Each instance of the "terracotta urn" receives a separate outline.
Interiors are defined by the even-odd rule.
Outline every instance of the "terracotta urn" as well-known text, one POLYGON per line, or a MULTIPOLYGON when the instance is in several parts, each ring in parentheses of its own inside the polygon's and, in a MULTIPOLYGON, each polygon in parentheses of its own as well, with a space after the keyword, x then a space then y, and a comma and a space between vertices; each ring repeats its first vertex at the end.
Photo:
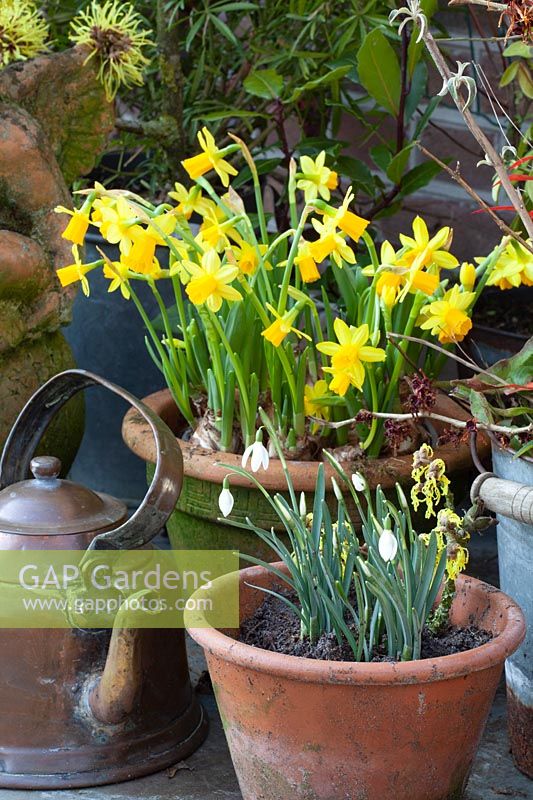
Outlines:
MULTIPOLYGON (((76 48, 9 65, 0 71, 0 401, 2 409, 0 424, 0 446, 5 439, 19 411, 36 389, 52 375, 74 365, 73 356, 59 329, 69 321, 75 289, 61 289, 55 274, 55 268, 72 262, 71 244, 61 237, 66 219, 53 212, 56 205, 71 205, 68 186, 75 178, 90 171, 113 126, 112 108, 106 101, 92 62, 84 64, 87 52, 76 48)), ((75 454, 83 431, 83 407, 81 398, 76 398, 54 422, 43 445, 44 450, 57 454, 67 469, 75 454)))
MULTIPOLYGON (((219 519, 218 499, 224 478, 233 466, 241 466, 241 456, 204 449, 179 438, 184 460, 184 485, 179 501, 167 524, 167 528, 173 546, 177 549, 227 549, 269 560, 272 554, 253 532, 235 528, 219 519)), ((231 519, 245 523, 250 516, 257 526, 281 530, 279 519, 263 496, 250 481, 237 475, 231 475, 231 490, 235 500, 231 519)), ((357 465, 348 463, 344 465, 348 472, 360 469, 365 475, 371 487, 381 484, 385 491, 393 492, 396 481, 407 486, 411 483, 412 455, 400 455, 367 460, 357 465)), ((130 410, 124 419, 122 432, 124 440, 130 449, 147 463, 147 472, 151 477, 155 456, 149 429, 135 410, 130 410)), ((471 457, 468 445, 455 446, 450 444, 438 448, 438 455, 445 460, 448 472, 458 492, 466 493, 467 477, 471 467, 471 457)), ((185 427, 168 388, 145 397, 144 402, 157 413, 179 437, 185 427)), ((314 493, 319 461, 290 461, 289 467, 296 492, 314 493)), ((286 492, 285 478, 279 460, 271 459, 268 471, 257 473, 257 477, 269 492, 286 492)), ((441 414, 467 419, 469 415, 445 395, 439 395, 436 410, 441 414)), ((327 464, 326 477, 329 487, 334 470, 327 464)), ((347 497, 353 520, 358 518, 357 512, 347 497)), ((331 487, 329 493, 332 508, 336 508, 336 501, 331 487)), ((480 445, 482 450, 488 451, 489 443, 483 440, 480 445)))
MULTIPOLYGON (((525 634, 525 623, 519 607, 510 598, 493 587, 469 577, 459 577, 450 621, 459 626, 474 624, 493 633, 494 638, 486 644, 462 653, 413 662, 369 663, 322 661, 275 653, 238 642, 235 631, 220 631, 208 626, 209 613, 196 616, 191 636, 203 647, 228 743, 244 800, 386 800, 459 800, 463 795, 472 763, 492 704, 505 659, 517 649, 525 634)), ((280 580, 261 567, 251 567, 240 572, 240 620, 250 617, 266 596, 256 587, 271 587, 280 580)), ((215 581, 207 596, 215 603, 230 575, 215 581)))

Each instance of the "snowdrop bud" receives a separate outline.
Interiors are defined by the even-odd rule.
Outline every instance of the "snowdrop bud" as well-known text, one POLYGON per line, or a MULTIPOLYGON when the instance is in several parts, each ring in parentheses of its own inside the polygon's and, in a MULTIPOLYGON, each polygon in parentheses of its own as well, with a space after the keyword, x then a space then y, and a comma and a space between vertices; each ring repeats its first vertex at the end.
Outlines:
POLYGON ((284 504, 277 495, 274 500, 279 513, 283 520, 288 524, 292 526, 293 520, 288 510, 284 504))
POLYGON ((351 475, 352 482, 354 487, 358 492, 366 490, 366 482, 365 478, 361 475, 362 474, 358 472, 351 475))
POLYGON ((342 501, 343 497, 342 493, 338 484, 334 477, 332 477, 331 480, 332 485, 335 496, 338 501, 342 501))
POLYGON ((382 559, 387 562, 393 560, 396 555, 398 548, 397 540, 391 530, 385 528, 379 538, 378 545, 379 552, 382 559))
POLYGON ((302 491, 300 495, 300 499, 299 506, 300 516, 305 519, 307 512, 307 507, 306 502, 305 493, 302 491))
POLYGON ((224 517, 228 517, 230 515, 234 505, 234 498, 229 488, 229 482, 227 476, 223 483, 223 487, 218 499, 219 508, 224 517))

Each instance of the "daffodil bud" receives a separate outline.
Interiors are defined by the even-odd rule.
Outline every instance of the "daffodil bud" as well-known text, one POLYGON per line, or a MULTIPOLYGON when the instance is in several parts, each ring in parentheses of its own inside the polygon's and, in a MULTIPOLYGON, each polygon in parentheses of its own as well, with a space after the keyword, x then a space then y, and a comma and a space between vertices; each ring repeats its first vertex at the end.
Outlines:
POLYGON ((299 509, 301 518, 305 519, 307 512, 307 506, 306 502, 305 493, 302 491, 300 495, 299 509))
POLYGON ((472 291, 475 284, 476 278, 476 272, 475 268, 473 264, 468 262, 463 262, 460 269, 460 282, 463 287, 468 291, 472 291))

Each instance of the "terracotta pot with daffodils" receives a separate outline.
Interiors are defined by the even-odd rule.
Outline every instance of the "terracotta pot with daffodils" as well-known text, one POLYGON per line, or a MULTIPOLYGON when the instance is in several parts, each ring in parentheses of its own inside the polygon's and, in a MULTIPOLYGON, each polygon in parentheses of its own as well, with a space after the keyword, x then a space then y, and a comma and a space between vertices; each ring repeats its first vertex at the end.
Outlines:
MULTIPOLYGON (((461 519, 448 504, 437 507, 447 480, 443 466, 424 445, 414 458, 412 499, 428 508, 426 516, 438 515, 430 533, 416 534, 407 499, 398 483, 396 502, 387 499, 379 487, 374 493, 360 472, 349 477, 333 457, 328 459, 335 472, 336 509, 331 514, 325 502, 324 466, 319 467, 314 494, 298 498, 281 447, 278 454, 286 474, 289 498, 269 493, 257 482, 279 517, 291 546, 287 548, 276 532, 256 525, 252 514, 247 527, 273 548, 280 562, 241 570, 240 576, 240 630, 218 630, 209 625, 209 612, 190 613, 187 622, 189 632, 204 648, 228 743, 244 800, 336 800, 343 798, 374 800, 461 800, 506 657, 518 647, 526 629, 518 606, 503 593, 479 581, 460 575, 468 559, 469 517, 461 519), (442 644, 452 625, 456 633, 483 629, 483 636, 458 650, 426 651, 428 640, 442 644), (362 519, 362 544, 340 487, 343 483, 362 519)), ((224 576, 203 594, 216 606, 233 585, 231 576, 224 576)), ((265 419, 272 441, 277 438, 265 419)))
MULTIPOLYGON (((339 201, 332 198, 342 182, 327 166, 324 153, 292 162, 288 180, 289 220, 285 230, 277 230, 264 205, 257 167, 246 145, 240 140, 220 151, 206 127, 198 136, 202 152, 182 162, 192 185, 177 184, 168 201, 157 206, 130 192, 95 187, 85 192, 81 207, 72 210, 65 236, 73 242, 74 261, 57 272, 63 286, 78 281, 89 294, 91 271, 101 269, 118 301, 135 305, 145 326, 147 346, 168 388, 145 399, 174 429, 182 442, 187 480, 169 530, 177 547, 224 547, 253 552, 254 538, 240 539, 223 521, 229 509, 243 522, 253 507, 266 528, 280 523, 253 484, 253 472, 265 470, 267 488, 283 490, 282 469, 257 412, 264 408, 282 445, 297 492, 311 489, 326 452, 333 452, 349 470, 358 469, 372 486, 379 482, 387 491, 410 475, 410 454, 424 439, 435 444, 453 417, 465 428, 470 415, 458 412, 433 386, 452 344, 461 341, 471 327, 471 312, 501 251, 499 247, 459 281, 451 270, 459 265, 450 251, 452 232, 447 226, 431 237, 422 218, 414 218, 412 235, 401 235, 398 248, 385 241, 378 251, 368 231, 368 222, 351 211, 352 194, 349 189, 339 201), (97 228, 105 240, 119 246, 120 258, 113 262, 106 256, 85 264, 78 247, 89 227, 97 228), (149 284, 161 311, 157 320, 149 319, 136 291, 140 281, 149 284), (220 462, 249 467, 218 504, 226 473, 220 462), (176 303, 167 309, 161 297, 161 282, 171 283, 176 303), (247 209, 239 194, 248 177, 256 202, 247 209), (169 267, 161 267, 163 252, 169 257, 169 267), (408 419, 389 418, 404 411, 408 419), (423 343, 408 339, 415 333, 423 343), (444 352, 425 346, 435 344, 444 352)), ((126 417, 123 430, 126 443, 151 466, 154 455, 142 422, 132 413, 126 417)), ((469 447, 453 444, 443 448, 452 476, 469 470, 469 447)), ((333 502, 330 467, 326 467, 328 502, 333 502)))

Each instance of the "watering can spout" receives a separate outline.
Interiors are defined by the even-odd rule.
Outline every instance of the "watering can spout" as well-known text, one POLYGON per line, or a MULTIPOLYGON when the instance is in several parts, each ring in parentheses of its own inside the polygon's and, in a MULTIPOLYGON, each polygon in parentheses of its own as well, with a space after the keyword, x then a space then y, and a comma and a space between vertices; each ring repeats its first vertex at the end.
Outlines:
POLYGON ((139 629, 114 627, 105 664, 101 675, 89 694, 89 706, 95 718, 99 721, 106 724, 118 724, 122 722, 131 714, 139 695, 142 680, 141 649, 139 645, 139 629))
POLYGON ((533 525, 533 487, 517 482, 496 477, 493 473, 486 472, 481 474, 475 479, 471 489, 471 498, 474 503, 476 498, 480 498, 487 509, 526 525, 533 525))

